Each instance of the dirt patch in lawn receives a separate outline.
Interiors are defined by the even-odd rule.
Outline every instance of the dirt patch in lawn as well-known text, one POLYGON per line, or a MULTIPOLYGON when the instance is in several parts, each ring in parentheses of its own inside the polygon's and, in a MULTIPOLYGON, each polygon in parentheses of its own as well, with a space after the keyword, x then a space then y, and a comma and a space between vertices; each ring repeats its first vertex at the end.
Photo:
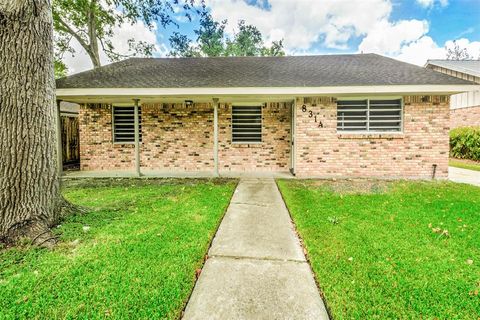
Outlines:
POLYGON ((393 181, 380 180, 364 179, 342 179, 340 180, 320 180, 310 181, 312 186, 325 188, 330 191, 335 193, 342 194, 373 194, 386 193, 390 189, 393 184, 393 181))
POLYGON ((133 187, 153 185, 195 185, 208 183, 214 185, 220 185, 235 181, 235 179, 219 178, 214 178, 210 179, 204 178, 142 178, 71 178, 67 178, 62 181, 62 187, 79 187, 83 188, 94 187, 109 187, 116 186, 133 187))

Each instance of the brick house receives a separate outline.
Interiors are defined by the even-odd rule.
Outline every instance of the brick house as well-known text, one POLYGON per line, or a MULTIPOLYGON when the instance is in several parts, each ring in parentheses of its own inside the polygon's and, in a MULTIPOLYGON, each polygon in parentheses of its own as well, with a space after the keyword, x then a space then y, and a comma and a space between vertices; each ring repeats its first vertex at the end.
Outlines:
MULTIPOLYGON (((451 96, 450 105, 450 128, 472 126, 480 126, 480 89, 457 94, 451 96)), ((426 63, 425 67, 432 70, 459 78, 474 82, 480 85, 480 60, 430 60, 426 63)))
POLYGON ((80 164, 82 172, 133 173, 140 175, 168 175, 172 173, 213 176, 255 172, 269 174, 288 173, 300 177, 365 177, 430 179, 434 174, 436 178, 447 178, 448 172, 449 95, 476 88, 471 82, 373 54, 281 57, 171 58, 135 58, 112 64, 57 80, 57 100, 80 103, 80 164))

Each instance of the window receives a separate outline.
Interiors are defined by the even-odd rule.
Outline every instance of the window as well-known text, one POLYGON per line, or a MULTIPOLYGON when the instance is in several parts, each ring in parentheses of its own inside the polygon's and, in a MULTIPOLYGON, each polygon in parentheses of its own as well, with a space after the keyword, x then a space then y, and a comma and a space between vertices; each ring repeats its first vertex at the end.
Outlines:
POLYGON ((233 105, 232 108, 232 142, 237 143, 258 143, 262 142, 262 106, 249 106, 233 105))
MULTIPOLYGON (((134 120, 134 106, 124 107, 119 107, 113 106, 113 139, 115 143, 135 143, 134 120)), ((139 107, 139 138, 142 142, 141 111, 141 107, 139 107)))
POLYGON ((337 131, 360 132, 400 132, 402 129, 402 99, 388 100, 380 100, 366 99, 364 100, 340 100, 337 104, 337 131))

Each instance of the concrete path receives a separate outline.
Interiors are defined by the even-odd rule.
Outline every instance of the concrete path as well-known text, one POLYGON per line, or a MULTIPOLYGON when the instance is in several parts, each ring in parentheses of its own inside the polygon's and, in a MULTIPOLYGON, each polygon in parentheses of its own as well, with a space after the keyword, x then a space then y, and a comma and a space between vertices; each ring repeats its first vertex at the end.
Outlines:
POLYGON ((455 182, 471 184, 473 185, 480 186, 480 171, 477 171, 464 169, 453 167, 449 167, 449 178, 450 180, 455 182))
MULTIPOLYGON (((95 171, 74 170, 70 171, 64 171, 61 177, 65 179, 88 178, 134 178, 138 177, 136 172, 132 170, 115 170, 95 171)), ((142 168, 141 171, 141 177, 146 178, 214 178, 216 177, 213 171, 167 171, 146 169, 142 168)), ((289 172, 274 172, 270 171, 262 172, 241 172, 230 171, 226 172, 220 172, 220 177, 225 178, 272 178, 291 179, 295 177, 289 172)))
POLYGON ((329 319, 299 241, 296 235, 287 210, 273 179, 241 179, 224 218, 215 237, 207 260, 186 308, 183 319, 329 319))

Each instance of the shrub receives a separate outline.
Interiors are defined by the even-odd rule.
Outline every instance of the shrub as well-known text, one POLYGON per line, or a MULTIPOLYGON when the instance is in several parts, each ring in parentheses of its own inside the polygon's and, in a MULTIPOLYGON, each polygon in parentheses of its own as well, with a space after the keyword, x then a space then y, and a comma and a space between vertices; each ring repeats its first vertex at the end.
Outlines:
POLYGON ((480 159, 480 127, 459 127, 461 128, 456 128, 450 131, 450 155, 455 158, 468 159, 479 161, 480 159))

